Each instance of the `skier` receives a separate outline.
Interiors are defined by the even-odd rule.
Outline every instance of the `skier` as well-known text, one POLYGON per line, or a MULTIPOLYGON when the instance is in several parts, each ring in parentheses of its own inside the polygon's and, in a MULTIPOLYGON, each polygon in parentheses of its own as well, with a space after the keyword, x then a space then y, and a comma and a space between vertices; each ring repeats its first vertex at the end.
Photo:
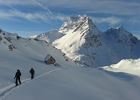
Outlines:
POLYGON ((18 69, 15 75, 14 79, 16 79, 16 82, 15 83, 17 87, 20 83, 21 85, 21 79, 20 81, 21 73, 19 69, 18 69))
POLYGON ((31 79, 35 78, 34 77, 35 71, 32 67, 29 72, 30 72, 31 76, 31 79))

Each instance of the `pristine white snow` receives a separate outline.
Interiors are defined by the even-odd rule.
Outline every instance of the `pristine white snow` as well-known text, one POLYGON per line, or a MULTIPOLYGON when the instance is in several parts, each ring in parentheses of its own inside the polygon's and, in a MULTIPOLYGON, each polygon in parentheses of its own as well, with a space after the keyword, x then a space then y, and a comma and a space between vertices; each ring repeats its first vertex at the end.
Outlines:
POLYGON ((37 38, 38 35, 32 35, 29 37, 33 39, 37 38))
POLYGON ((112 29, 114 28, 109 29, 105 32, 100 32, 89 17, 85 16, 79 16, 77 17, 70 17, 70 19, 62 25, 62 26, 59 31, 66 35, 54 41, 53 44, 56 48, 61 50, 66 56, 75 61, 88 66, 95 67, 106 66, 111 64, 116 63, 123 59, 127 59, 134 58, 136 59, 140 57, 140 40, 139 40, 130 33, 125 30, 125 29, 121 27, 117 29, 112 29))
POLYGON ((116 64, 115 64, 108 66, 103 67, 103 69, 108 70, 106 71, 118 72, 122 72, 131 74, 135 75, 140 76, 140 59, 135 59, 137 60, 131 59, 126 59, 122 60, 116 64))
POLYGON ((37 79, 30 81, 27 82, 9 92, 4 98, 3 96, 3 100, 29 100, 40 100, 44 99, 51 100, 94 100, 92 99, 99 100, 133 100, 139 100, 140 98, 139 94, 140 90, 139 86, 139 80, 136 78, 129 79, 125 81, 110 76, 105 73, 102 72, 94 69, 83 68, 60 68, 60 70, 57 70, 51 73, 45 75, 37 79))
POLYGON ((45 42, 32 39, 16 38, 12 39, 9 41, 3 38, 6 36, 2 35, 2 39, 0 42, 0 100, 140 100, 140 78, 135 76, 129 75, 125 75, 118 73, 113 73, 115 72, 110 73, 103 70, 95 69, 96 68, 85 67, 69 60, 66 61, 63 53, 53 47, 45 42), (20 69, 22 73, 22 83, 19 87, 14 87, 14 75, 17 69, 20 69), (47 65, 44 63, 44 59, 47 54, 51 54, 56 60, 57 65, 47 65), (29 68, 34 67, 36 73, 35 75, 35 79, 31 80, 30 79, 29 68), (7 46, 12 45, 16 47, 11 50, 7 46))
POLYGON ((51 43, 55 40, 60 38, 65 35, 61 33, 56 30, 52 30, 54 31, 50 31, 39 35, 34 38, 41 40, 44 40, 49 43, 51 43))

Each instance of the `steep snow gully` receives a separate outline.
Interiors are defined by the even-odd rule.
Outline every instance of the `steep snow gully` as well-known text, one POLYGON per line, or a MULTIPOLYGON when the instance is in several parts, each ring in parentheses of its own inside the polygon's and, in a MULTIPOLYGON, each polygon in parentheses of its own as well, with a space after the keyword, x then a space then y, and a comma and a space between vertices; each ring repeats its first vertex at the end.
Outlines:
MULTIPOLYGON (((0 89, 0 100, 3 100, 5 96, 7 96, 9 94, 15 89, 19 88, 19 86, 16 86, 15 88, 15 84, 11 84, 5 87, 0 89)), ((48 74, 52 74, 50 73, 60 70, 60 68, 55 68, 57 69, 54 69, 45 73, 42 74, 34 78, 34 80, 38 79, 48 74)), ((31 82, 30 78, 22 80, 22 84, 20 85, 23 85, 29 82, 31 82)))

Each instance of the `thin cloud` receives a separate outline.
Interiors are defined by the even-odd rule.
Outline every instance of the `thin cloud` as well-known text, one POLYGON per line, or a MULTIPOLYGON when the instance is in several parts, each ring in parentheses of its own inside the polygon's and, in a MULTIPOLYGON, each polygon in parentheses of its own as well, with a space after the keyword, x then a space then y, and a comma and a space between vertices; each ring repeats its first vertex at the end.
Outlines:
POLYGON ((24 2, 21 2, 21 0, 4 0, 6 1, 0 0, 0 5, 3 5, 9 8, 9 10, 5 11, 5 9, 0 11, 0 16, 1 14, 0 18, 3 19, 8 19, 17 18, 21 18, 29 21, 40 22, 40 21, 47 22, 49 18, 50 19, 54 19, 54 17, 52 13, 46 5, 47 4, 43 4, 45 3, 38 1, 40 0, 24 0, 24 2), (27 6, 31 5, 39 7, 45 10, 46 11, 38 12, 37 11, 31 12, 27 12, 21 11, 14 7, 14 5, 22 5, 27 6))
MULTIPOLYGON (((53 19, 54 21, 55 17, 52 12, 47 6, 45 3, 39 0, 24 0, 24 2, 21 2, 21 0, 6 0, 4 1, 0 1, 0 5, 4 5, 10 8, 11 9, 13 10, 10 10, 10 14, 9 15, 15 15, 15 17, 18 17, 26 19, 30 21, 36 21, 34 20, 42 21, 40 20, 45 21, 47 20, 45 19, 53 19), (34 13, 30 13, 29 11, 29 13, 21 11, 13 6, 15 6, 16 5, 22 5, 27 6, 31 5, 29 6, 39 7, 43 9, 44 10, 46 11, 38 12, 38 11, 34 13)), ((6 15, 8 16, 8 14, 6 15)))
POLYGON ((139 13, 140 5, 140 1, 138 0, 24 0, 24 2, 23 2, 20 0, 0 0, 0 5, 8 5, 13 7, 15 5, 19 5, 30 6, 39 7, 45 10, 45 11, 41 13, 37 11, 33 12, 25 12, 21 11, 18 9, 13 9, 9 12, 10 11, 6 11, 4 12, 0 11, 0 18, 10 19, 16 17, 28 20, 29 21, 42 21, 47 22, 48 19, 55 20, 65 20, 69 14, 70 15, 75 15, 75 13, 73 14, 71 11, 70 13, 65 10, 65 8, 70 9, 74 11, 78 11, 78 13, 79 15, 81 11, 82 14, 87 14, 92 15, 93 12, 93 15, 97 15, 97 17, 92 18, 94 19, 96 23, 106 23, 110 25, 110 26, 119 25, 122 21, 123 19, 123 22, 136 23, 138 24, 139 22, 138 18, 132 18, 135 16, 140 17, 140 11, 139 13), (125 16, 129 17, 129 19, 125 19, 124 17, 117 18, 116 15, 119 16, 125 16), (56 9, 57 10, 53 9, 53 14, 52 11, 48 8, 58 8, 56 9), (102 17, 102 15, 106 15, 109 17, 102 17), (59 16, 55 14, 59 14, 64 16, 59 16), (130 1, 132 2, 127 2, 130 1), (116 17, 113 17, 112 16, 114 16, 116 17), (111 17, 109 16, 111 15, 111 17))
POLYGON ((128 2, 125 0, 53 0, 49 1, 50 0, 46 1, 47 4, 53 8, 54 7, 56 7, 60 9, 65 8, 63 9, 67 8, 70 9, 74 9, 74 11, 79 11, 88 12, 88 10, 91 14, 92 12, 95 13, 103 13, 107 14, 124 15, 140 15, 139 8, 140 10, 140 2, 134 2, 139 0, 133 0, 133 2, 131 1, 132 2, 128 2))
MULTIPOLYGON (((52 13, 49 8, 53 8, 57 7, 59 9, 66 9, 64 8, 73 9, 79 11, 79 10, 90 13, 103 13, 108 14, 121 15, 136 16, 140 15, 139 8, 140 10, 140 1, 138 0, 24 0, 24 2, 21 0, 0 0, 0 5, 25 5, 27 6, 32 5, 36 6, 35 5, 39 6, 44 9, 50 14, 52 14, 52 13), (130 1, 132 2, 129 2, 130 1)), ((57 13, 63 13, 61 11, 57 13)), ((55 8, 54 11, 55 13, 55 8)))
POLYGON ((3 19, 11 19, 9 18, 13 17, 13 15, 8 13, 5 13, 5 11, 0 11, 0 18, 3 19))
POLYGON ((106 23, 110 25, 110 26, 114 26, 118 25, 123 21, 119 18, 115 17, 109 17, 103 18, 97 17, 93 17, 93 19, 95 22, 96 23, 101 24, 102 23, 106 23))
POLYGON ((34 3, 40 7, 45 10, 51 15, 53 15, 52 11, 47 7, 47 4, 38 0, 32 0, 34 3))
POLYGON ((30 0, 23 0, 25 1, 19 0, 0 0, 0 5, 34 5, 34 3, 30 0))
POLYGON ((13 16, 14 14, 14 17, 17 17, 25 19, 29 21, 35 21, 39 20, 43 21, 47 21, 47 15, 39 13, 27 13, 16 10, 12 11, 14 10, 12 10, 10 11, 13 16))
POLYGON ((47 15, 43 13, 28 13, 22 12, 18 10, 10 10, 6 12, 4 11, 0 11, 0 18, 3 19, 8 19, 17 18, 21 18, 29 21, 38 22, 40 21, 47 22, 48 18, 48 15, 47 15))

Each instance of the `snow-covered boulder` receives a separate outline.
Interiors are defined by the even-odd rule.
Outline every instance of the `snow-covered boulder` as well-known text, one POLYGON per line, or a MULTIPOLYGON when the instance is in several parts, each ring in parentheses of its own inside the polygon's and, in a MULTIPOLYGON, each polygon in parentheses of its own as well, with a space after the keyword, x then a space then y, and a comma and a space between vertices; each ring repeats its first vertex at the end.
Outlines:
POLYGON ((45 58, 44 61, 46 64, 55 64, 56 61, 55 58, 48 54, 45 58))

